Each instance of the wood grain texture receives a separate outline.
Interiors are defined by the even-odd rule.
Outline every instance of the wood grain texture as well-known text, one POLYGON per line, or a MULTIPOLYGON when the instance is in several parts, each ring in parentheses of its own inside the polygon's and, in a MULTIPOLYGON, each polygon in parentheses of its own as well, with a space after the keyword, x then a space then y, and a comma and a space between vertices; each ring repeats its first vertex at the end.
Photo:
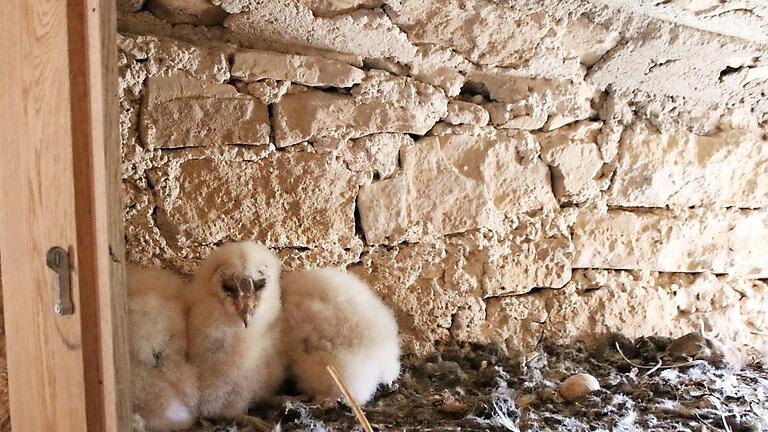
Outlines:
POLYGON ((13 431, 130 431, 127 348, 125 334, 125 291, 123 283, 122 236, 119 201, 119 144, 117 133, 115 14, 113 2, 96 0, 12 0, 5 3, 0 25, 0 48, 6 57, 0 64, 0 128, 4 157, 0 174, 0 254, 4 271, 3 280, 13 431), (54 275, 45 265, 45 251, 54 244, 67 248, 74 262, 73 285, 74 316, 58 317, 54 314, 54 275))
MULTIPOLYGON (((0 65, 0 126, 4 156, 0 179, 0 253, 3 261, 3 294, 8 355, 9 382, 12 429, 16 431, 86 431, 85 400, 86 388, 83 376, 80 311, 70 316, 56 318, 52 310, 54 302, 54 275, 45 265, 45 254, 50 246, 59 245, 72 251, 76 243, 70 101, 66 2, 58 0, 10 0, 3 4, 0 45, 4 58, 0 65)), ((72 296, 76 306, 80 303, 79 291, 75 289, 72 296)), ((77 287, 79 274, 76 269, 72 282, 77 287)))
POLYGON ((126 308, 127 302, 124 275, 122 213, 120 194, 120 145, 118 132, 117 67, 115 1, 106 0, 69 0, 70 65, 72 80, 72 116, 81 120, 73 124, 75 157, 74 161, 78 242, 80 246, 78 257, 82 273, 81 284, 84 329, 83 336, 84 343, 95 348, 85 354, 87 384, 89 389, 100 387, 100 394, 93 392, 89 401, 89 424, 92 428, 102 424, 108 430, 128 430, 130 426, 129 379, 130 368, 127 345, 126 308), (84 331, 91 328, 97 330, 93 332, 84 331))

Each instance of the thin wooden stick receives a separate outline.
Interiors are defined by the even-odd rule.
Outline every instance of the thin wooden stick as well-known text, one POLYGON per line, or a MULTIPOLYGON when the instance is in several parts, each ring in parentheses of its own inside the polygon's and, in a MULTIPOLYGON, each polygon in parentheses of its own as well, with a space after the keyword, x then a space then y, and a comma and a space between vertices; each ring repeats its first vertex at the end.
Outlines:
POLYGON ((348 388, 342 379, 336 368, 332 365, 327 365, 326 369, 327 369, 331 377, 336 385, 345 397, 350 405, 358 420, 362 426, 365 432, 374 432, 362 409, 352 396, 348 388))

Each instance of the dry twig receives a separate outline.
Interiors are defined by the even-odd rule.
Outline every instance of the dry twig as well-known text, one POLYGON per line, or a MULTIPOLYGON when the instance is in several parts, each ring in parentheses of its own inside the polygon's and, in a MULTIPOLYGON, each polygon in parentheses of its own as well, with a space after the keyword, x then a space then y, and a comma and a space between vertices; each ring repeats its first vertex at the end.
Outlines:
POLYGON ((365 432, 374 432, 369 422, 361 408, 353 398, 348 388, 342 379, 336 368, 332 365, 326 367, 334 382, 345 397, 356 416, 357 417, 365 432))

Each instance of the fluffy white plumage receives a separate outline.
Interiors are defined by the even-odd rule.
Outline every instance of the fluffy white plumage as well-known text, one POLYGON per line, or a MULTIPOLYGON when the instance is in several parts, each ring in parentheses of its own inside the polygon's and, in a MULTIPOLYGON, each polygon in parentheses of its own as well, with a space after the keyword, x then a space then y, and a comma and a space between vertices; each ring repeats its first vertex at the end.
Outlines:
POLYGON ((398 377, 400 370, 400 346, 396 321, 392 312, 370 289, 367 285, 351 274, 333 269, 320 269, 288 273, 281 281, 283 296, 283 346, 293 375, 301 389, 321 401, 341 397, 326 368, 331 363, 337 368, 358 404, 363 404, 371 399, 380 383, 390 384, 398 377))
POLYGON ((217 249, 201 264, 192 282, 190 302, 191 306, 188 325, 190 362, 195 366, 201 391, 199 407, 201 416, 236 419, 244 415, 251 404, 274 393, 284 377, 278 341, 279 337, 280 290, 279 285, 280 261, 267 247, 251 242, 225 244, 217 249))
POLYGON ((129 337, 132 371, 132 399, 134 411, 143 419, 146 429, 150 431, 176 431, 190 428, 197 419, 196 405, 198 396, 194 369, 186 361, 186 323, 183 296, 184 282, 178 276, 161 269, 145 269, 128 266, 128 303, 129 337))

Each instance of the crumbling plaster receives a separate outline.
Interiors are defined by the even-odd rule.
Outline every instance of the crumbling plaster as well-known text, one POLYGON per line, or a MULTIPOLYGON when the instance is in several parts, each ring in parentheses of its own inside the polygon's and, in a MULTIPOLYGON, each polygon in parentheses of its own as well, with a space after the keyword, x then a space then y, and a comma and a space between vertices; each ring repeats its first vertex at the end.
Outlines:
POLYGON ((569 1, 409 0, 212 0, 121 0, 118 36, 125 220, 129 261, 190 272, 216 243, 253 237, 278 250, 286 269, 329 265, 348 268, 368 281, 396 311, 407 351, 423 354, 451 340, 492 342, 513 350, 529 350, 545 337, 565 341, 618 330, 630 334, 681 334, 704 322, 706 329, 743 344, 764 345, 768 328, 763 310, 768 306, 768 96, 766 9, 755 2, 573 0, 569 1))

